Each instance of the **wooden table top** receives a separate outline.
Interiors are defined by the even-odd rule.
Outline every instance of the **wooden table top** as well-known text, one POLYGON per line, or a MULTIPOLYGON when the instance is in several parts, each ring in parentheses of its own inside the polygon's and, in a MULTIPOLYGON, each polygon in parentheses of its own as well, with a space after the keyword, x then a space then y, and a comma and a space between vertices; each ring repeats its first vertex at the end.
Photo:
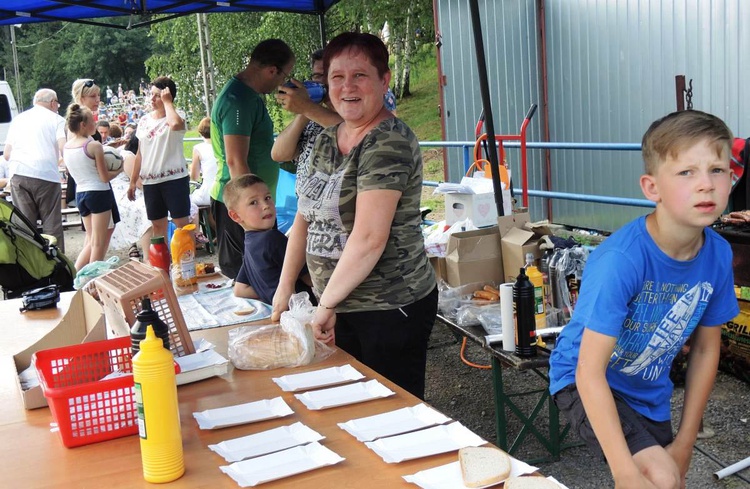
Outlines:
MULTIPOLYGON (((374 488, 417 487, 403 481, 402 476, 458 460, 455 452, 389 465, 363 444, 338 427, 337 423, 416 405, 421 401, 357 361, 341 350, 319 363, 298 368, 267 371, 242 371, 231 368, 229 374, 178 387, 186 474, 167 486, 178 488, 237 488, 238 484, 219 470, 219 465, 227 465, 224 459, 210 450, 208 445, 301 421, 325 437, 320 443, 347 460, 335 465, 264 484, 263 488, 291 487, 314 488, 374 488), (397 394, 389 398, 319 411, 310 411, 290 393, 283 392, 270 378, 284 375, 346 364, 350 364, 366 376, 366 380, 377 379, 397 394), (200 430, 192 414, 197 411, 271 398, 281 396, 294 412, 291 416, 216 430, 200 430)), ((59 308, 19 314, 19 300, 0 301, 0 333, 4 339, 0 343, 0 421, 0 459, 9 470, 3 471, 2 487, 140 488, 153 486, 143 481, 140 455, 139 438, 135 435, 71 449, 63 447, 58 434, 50 431, 51 414, 48 408, 25 411, 17 390, 11 354, 32 344, 56 323, 67 308, 72 294, 64 294, 59 308)), ((195 332, 193 338, 203 337, 217 345, 217 351, 225 355, 227 332, 232 326, 195 332)))

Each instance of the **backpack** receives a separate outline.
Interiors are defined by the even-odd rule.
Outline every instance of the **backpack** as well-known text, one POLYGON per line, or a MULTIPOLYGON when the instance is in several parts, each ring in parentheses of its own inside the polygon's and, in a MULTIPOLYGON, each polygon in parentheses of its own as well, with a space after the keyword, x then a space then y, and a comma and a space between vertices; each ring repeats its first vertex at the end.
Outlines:
POLYGON ((732 145, 730 165, 732 172, 732 192, 730 198, 730 210, 735 211, 750 209, 750 180, 747 175, 750 163, 750 139, 735 138, 732 145))
POLYGON ((23 292, 49 285, 58 285, 61 292, 74 290, 73 283, 76 272, 73 264, 55 245, 50 243, 37 229, 14 205, 0 198, 0 284, 5 299, 20 298, 23 292))

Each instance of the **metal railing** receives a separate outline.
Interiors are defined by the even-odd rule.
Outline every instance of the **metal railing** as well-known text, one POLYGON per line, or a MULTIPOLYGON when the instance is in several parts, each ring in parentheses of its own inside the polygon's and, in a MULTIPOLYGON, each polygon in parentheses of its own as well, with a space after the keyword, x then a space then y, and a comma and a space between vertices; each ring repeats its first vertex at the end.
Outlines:
MULTIPOLYGON (((655 206, 654 202, 644 199, 628 198, 597 195, 560 192, 528 189, 528 195, 532 197, 599 203, 651 208, 655 206)), ((637 143, 579 143, 557 142, 526 142, 527 149, 551 150, 553 149, 574 150, 637 151, 641 151, 641 144, 637 143)), ((420 148, 461 148, 463 161, 464 173, 468 170, 473 161, 471 154, 476 141, 419 141, 420 148)), ((503 147, 516 149, 520 148, 520 142, 504 142, 503 147)), ((423 185, 429 187, 437 187, 440 182, 424 180, 423 185)), ((185 138, 185 142, 200 142, 203 138, 185 138)), ((522 189, 513 187, 513 192, 518 195, 522 194, 522 189)))

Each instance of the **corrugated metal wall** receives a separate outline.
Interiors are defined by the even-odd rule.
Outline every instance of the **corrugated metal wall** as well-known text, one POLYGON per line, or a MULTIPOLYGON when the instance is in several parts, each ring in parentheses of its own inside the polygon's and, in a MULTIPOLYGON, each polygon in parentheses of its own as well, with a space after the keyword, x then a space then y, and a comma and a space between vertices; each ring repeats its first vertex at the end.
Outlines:
MULTIPOLYGON (((750 99, 746 89, 750 75, 750 26, 739 19, 750 19, 750 2, 741 0, 545 0, 550 140, 565 142, 639 142, 650 122, 676 108, 675 75, 683 74, 693 81, 693 108, 711 112, 724 119, 736 135, 750 136, 750 99)), ((516 133, 530 102, 541 102, 541 88, 536 0, 480 0, 494 115, 496 133, 516 133)), ((446 138, 450 140, 473 139, 474 126, 481 108, 468 3, 464 0, 437 0, 438 29, 442 35, 441 65, 448 82, 444 92, 446 138)), ((643 198, 637 182, 643 168, 639 152, 552 150, 551 155, 551 189, 560 192, 643 198)), ((553 221, 612 231, 646 210, 642 208, 553 200, 553 221)), ((545 189, 542 151, 530 150, 530 189, 545 189)), ((542 141, 541 113, 537 114, 528 132, 530 141, 542 141)), ((451 152, 449 161, 451 181, 460 176, 460 155, 451 152)), ((541 199, 530 199, 533 219, 544 218, 546 209, 541 199)), ((511 166, 517 174, 518 150, 511 150, 511 166)))

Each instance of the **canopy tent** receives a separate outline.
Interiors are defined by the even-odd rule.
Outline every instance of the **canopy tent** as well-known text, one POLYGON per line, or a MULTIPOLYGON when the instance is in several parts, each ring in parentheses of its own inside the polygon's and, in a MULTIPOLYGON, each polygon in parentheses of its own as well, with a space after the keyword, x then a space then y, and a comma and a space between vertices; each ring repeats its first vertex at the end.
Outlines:
POLYGON ((37 22, 64 21, 127 29, 151 24, 155 22, 197 13, 244 12, 275 11, 318 15, 322 17, 329 8, 340 0, 230 0, 222 1, 148 0, 3 0, 0 5, 0 25, 19 24, 37 22), (89 20, 117 16, 131 16, 131 22, 126 26, 112 24, 105 21, 89 20), (140 18, 156 14, 168 14, 158 19, 140 18))
MULTIPOLYGON (((195 13, 245 12, 257 11, 277 11, 318 15, 320 20, 321 38, 325 38, 324 14, 329 8, 341 0, 200 0, 193 1, 188 0, 3 0, 0 9, 0 25, 5 25, 54 21, 65 21, 128 29, 195 13), (88 20, 116 16, 131 16, 131 22, 126 26, 115 25, 104 22, 88 20), (171 14, 155 19, 139 20, 143 16, 149 16, 155 14, 171 14)), ((472 22, 479 75, 481 96, 483 103, 488 146, 487 155, 490 162, 496 205, 499 215, 503 215, 502 190, 499 173, 494 127, 481 25, 477 0, 468 0, 472 22)))

